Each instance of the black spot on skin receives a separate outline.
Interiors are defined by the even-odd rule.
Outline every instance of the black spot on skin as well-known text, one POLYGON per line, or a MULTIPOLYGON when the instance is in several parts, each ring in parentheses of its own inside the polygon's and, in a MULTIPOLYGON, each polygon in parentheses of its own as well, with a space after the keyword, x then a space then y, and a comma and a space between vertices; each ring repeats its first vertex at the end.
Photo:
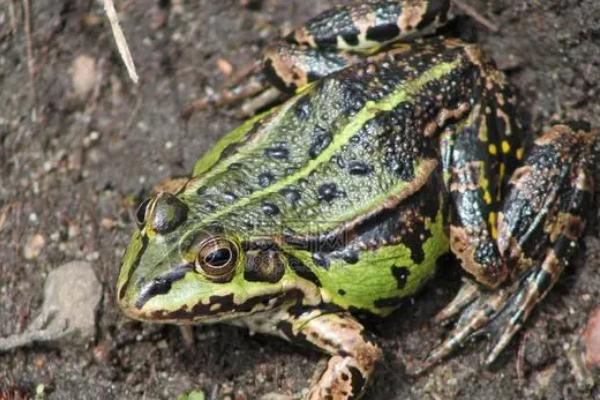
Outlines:
POLYGON ((304 96, 299 99, 294 107, 294 112, 298 119, 302 120, 306 120, 311 114, 312 109, 312 105, 309 96, 304 96))
POLYGON ((215 211, 217 207, 213 204, 209 202, 208 202, 204 204, 205 209, 209 212, 211 212, 215 211))
POLYGON ((342 36, 343 40, 349 45, 352 46, 356 46, 359 44, 358 35, 356 34, 345 34, 343 35, 342 36))
POLYGON ((228 169, 233 171, 234 170, 238 170, 242 169, 242 164, 238 163, 231 163, 228 167, 228 169))
POLYGON ((367 40, 381 42, 379 43, 386 42, 395 38, 400 34, 400 28, 395 24, 389 24, 385 25, 381 25, 370 27, 367 31, 366 36, 367 40))
POLYGON ((285 160, 287 159, 289 155, 289 151, 285 148, 281 147, 271 147, 273 148, 269 148, 265 149, 265 155, 270 158, 278 160, 285 160))
POLYGON ((338 198, 339 193, 337 189, 337 185, 334 183, 326 183, 319 186, 318 191, 319 199, 325 201, 330 202, 336 198, 337 196, 338 198))
POLYGON ((342 253, 342 258, 346 263, 351 264, 355 264, 359 261, 359 256, 357 252, 348 250, 342 253))
POLYGON ((301 196, 300 192, 294 189, 290 188, 285 188, 280 191, 281 195, 283 195, 288 202, 292 204, 295 204, 300 200, 301 196))
POLYGON ((538 287, 538 291, 540 294, 543 293, 551 287, 552 283, 552 276, 547 272, 543 270, 539 273, 537 281, 538 287))
POLYGON ((314 159, 318 157, 321 152, 331 143, 332 138, 331 133, 327 131, 320 127, 316 127, 313 136, 309 151, 309 156, 314 159))
POLYGON ((312 257, 315 264, 325 269, 329 269, 330 263, 329 258, 325 256, 321 253, 314 253, 312 257))
POLYGON ((285 93, 293 94, 297 88, 296 85, 291 82, 287 82, 282 79, 275 69, 271 60, 267 59, 264 63, 263 68, 263 72, 268 81, 272 84, 278 89, 285 93))
POLYGON ((223 198, 228 202, 233 202, 237 200, 238 198, 238 196, 234 193, 230 191, 228 191, 223 193, 223 198))
POLYGON ((267 215, 275 215, 279 214, 280 210, 279 210, 278 206, 273 203, 264 201, 261 208, 263 212, 267 215))
POLYGON ((339 295, 344 296, 346 293, 346 291, 342 289, 339 289, 338 292, 339 295))
POLYGON ((277 327, 278 331, 284 334, 289 340, 293 340, 295 337, 293 331, 293 326, 291 322, 284 320, 280 320, 282 321, 277 322, 277 327))
POLYGON ((304 264, 304 263, 294 256, 288 255, 287 257, 290 267, 298 276, 311 282, 320 288, 322 286, 320 281, 317 275, 304 264))
POLYGON ((338 166, 340 168, 345 168, 346 164, 345 160, 341 157, 339 156, 335 156, 333 157, 332 158, 332 162, 335 162, 338 166))
POLYGON ((350 175, 360 176, 364 176, 369 174, 371 172, 371 168, 366 162, 353 160, 355 161, 349 161, 347 168, 350 175))
POLYGON ((410 270, 406 267, 399 267, 395 265, 391 267, 392 274, 396 280, 397 282, 397 287, 398 289, 402 289, 406 286, 407 280, 410 274, 410 270))
POLYGON ((270 173, 268 172, 263 172, 265 173, 261 173, 258 177, 258 181, 260 186, 265 187, 269 186, 273 181, 274 180, 274 176, 270 173))
POLYGON ((374 306, 378 308, 385 308, 396 307, 398 306, 404 302, 405 298, 398 296, 394 297, 379 299, 375 301, 374 302, 374 306))
POLYGON ((357 368, 352 366, 348 366, 348 370, 350 371, 351 375, 351 377, 352 393, 357 394, 357 395, 361 393, 364 388, 366 381, 365 377, 362 374, 357 368))
POLYGON ((184 264, 178 266, 172 271, 155 278, 143 288, 140 295, 135 304, 136 308, 141 309, 146 302, 156 295, 164 294, 169 292, 173 283, 183 278, 187 272, 191 271, 195 268, 190 264, 184 264))

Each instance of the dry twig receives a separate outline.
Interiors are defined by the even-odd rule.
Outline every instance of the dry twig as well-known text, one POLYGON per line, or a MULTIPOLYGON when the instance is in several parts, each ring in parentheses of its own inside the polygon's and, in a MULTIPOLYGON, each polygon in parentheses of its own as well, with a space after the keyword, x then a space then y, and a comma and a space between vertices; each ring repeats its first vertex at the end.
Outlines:
POLYGON ((32 100, 32 120, 35 122, 37 118, 37 95, 35 81, 35 63, 33 49, 31 23, 31 9, 30 0, 23 0, 24 20, 24 28, 26 39, 27 64, 28 68, 30 89, 32 100))
POLYGON ((120 26, 114 4, 112 0, 104 0, 104 5, 105 11, 109 19, 114 37, 120 54, 128 71, 129 75, 133 82, 137 84, 139 79, 134 63, 123 32, 120 26))

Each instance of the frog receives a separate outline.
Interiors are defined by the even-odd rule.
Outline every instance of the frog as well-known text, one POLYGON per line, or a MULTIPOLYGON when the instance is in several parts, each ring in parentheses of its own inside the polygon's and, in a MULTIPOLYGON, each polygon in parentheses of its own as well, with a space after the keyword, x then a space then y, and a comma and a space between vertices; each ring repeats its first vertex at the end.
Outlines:
POLYGON ((316 372, 305 399, 361 399, 383 354, 375 336, 365 326, 361 315, 386 317, 421 290, 450 253, 464 272, 464 283, 453 300, 437 314, 434 321, 458 320, 450 332, 418 365, 421 372, 433 367, 483 331, 493 341, 484 363, 492 364, 574 259, 587 223, 585 211, 593 207, 595 153, 599 150, 598 130, 583 121, 555 122, 526 146, 527 136, 517 114, 518 100, 505 76, 477 44, 434 34, 452 17, 449 0, 395 0, 334 7, 308 21, 265 49, 258 77, 287 98, 252 117, 224 137, 196 163, 190 176, 175 188, 157 192, 142 203, 135 214, 138 226, 123 257, 116 288, 117 302, 127 316, 141 321, 183 325, 228 323, 319 350, 328 356, 327 365, 316 372))

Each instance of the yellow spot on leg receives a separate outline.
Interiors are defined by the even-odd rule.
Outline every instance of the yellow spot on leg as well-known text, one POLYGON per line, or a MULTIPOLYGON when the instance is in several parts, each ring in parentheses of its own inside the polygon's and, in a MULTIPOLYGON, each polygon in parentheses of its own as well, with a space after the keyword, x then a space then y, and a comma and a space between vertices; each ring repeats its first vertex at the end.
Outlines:
POLYGON ((486 190, 483 197, 486 204, 491 204, 492 200, 490 193, 486 190))
POLYGON ((491 155, 496 155, 497 153, 497 149, 496 145, 492 143, 492 144, 489 145, 488 150, 491 155))
POLYGON ((503 142, 502 140, 502 150, 504 154, 509 153, 511 149, 510 145, 508 141, 504 140, 503 142))
POLYGON ((516 157, 518 160, 522 160, 524 155, 524 148, 521 147, 516 150, 516 157))
POLYGON ((489 222, 491 231, 491 235, 494 240, 498 239, 497 238, 497 215, 495 212, 491 212, 489 215, 489 222))

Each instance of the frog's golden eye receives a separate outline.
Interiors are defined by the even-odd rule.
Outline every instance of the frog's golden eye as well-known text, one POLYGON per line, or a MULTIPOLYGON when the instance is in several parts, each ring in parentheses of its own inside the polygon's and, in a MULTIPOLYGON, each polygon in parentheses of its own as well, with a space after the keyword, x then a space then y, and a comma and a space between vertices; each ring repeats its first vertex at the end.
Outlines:
POLYGON ((195 261, 196 269, 210 279, 216 282, 225 282, 230 280, 237 261, 238 253, 238 249, 236 244, 230 240, 222 237, 212 237, 204 240, 201 244, 195 261))
POLYGON ((144 225, 146 218, 148 207, 151 201, 151 198, 148 198, 142 202, 139 206, 137 210, 135 215, 136 217, 136 222, 139 228, 140 228, 144 225))

